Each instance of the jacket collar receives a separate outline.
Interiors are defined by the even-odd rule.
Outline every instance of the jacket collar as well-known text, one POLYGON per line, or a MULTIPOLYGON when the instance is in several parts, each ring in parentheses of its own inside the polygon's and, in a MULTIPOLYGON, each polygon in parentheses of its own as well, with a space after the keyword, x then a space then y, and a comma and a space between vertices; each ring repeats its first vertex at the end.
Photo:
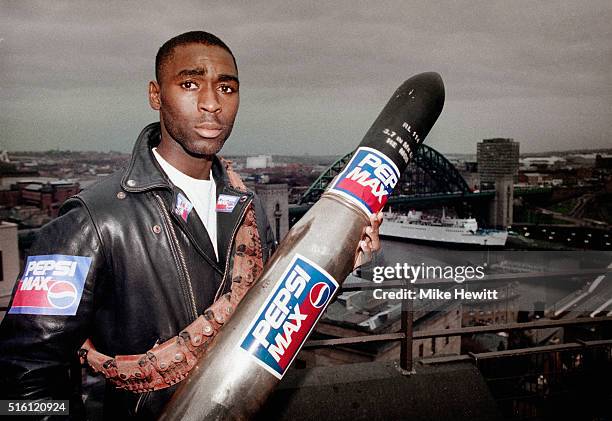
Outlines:
MULTIPOLYGON (((246 209, 251 203, 253 196, 253 192, 242 192, 232 187, 224 165, 216 155, 213 160, 212 171, 212 176, 215 181, 217 196, 223 194, 240 197, 234 209, 227 213, 221 212, 217 213, 217 226, 218 262, 215 256, 209 236, 199 218, 190 218, 186 221, 171 211, 171 216, 190 239, 196 249, 213 267, 216 271, 222 275, 229 270, 228 252, 246 209)), ((152 148, 158 145, 160 141, 160 123, 152 123, 144 128, 136 142, 128 168, 121 180, 121 186, 126 192, 138 193, 158 189, 164 189, 170 192, 167 196, 167 205, 171 206, 176 202, 179 189, 175 188, 161 168, 152 152, 152 148)))
MULTIPOLYGON (((133 150, 131 160, 128 167, 121 180, 121 186, 125 191, 134 193, 147 191, 158 188, 172 189, 172 185, 168 178, 159 165, 152 152, 152 148, 157 146, 160 141, 160 123, 156 122, 145 127, 139 135, 133 150)), ((222 186, 229 186, 230 184, 225 168, 217 156, 214 156, 212 168, 212 175, 220 192, 222 186)))

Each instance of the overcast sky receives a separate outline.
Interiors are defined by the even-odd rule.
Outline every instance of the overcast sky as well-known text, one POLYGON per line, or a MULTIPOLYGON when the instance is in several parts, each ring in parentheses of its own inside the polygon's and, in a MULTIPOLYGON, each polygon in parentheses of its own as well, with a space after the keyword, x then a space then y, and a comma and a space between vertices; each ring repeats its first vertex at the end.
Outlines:
POLYGON ((446 88, 446 104, 441 116, 426 142, 443 153, 475 153, 477 140, 490 137, 511 137, 521 143, 521 152, 585 148, 612 147, 612 4, 611 0, 567 1, 345 1, 315 2, 285 0, 260 2, 154 1, 0 1, 0 150, 42 150, 53 149, 130 151, 141 127, 159 118, 147 105, 147 82, 154 77, 154 57, 161 44, 174 35, 190 30, 205 30, 215 33, 231 47, 237 59, 241 82, 241 105, 234 131, 223 150, 224 154, 341 154, 353 150, 397 86, 414 74, 434 70, 442 75, 446 88))

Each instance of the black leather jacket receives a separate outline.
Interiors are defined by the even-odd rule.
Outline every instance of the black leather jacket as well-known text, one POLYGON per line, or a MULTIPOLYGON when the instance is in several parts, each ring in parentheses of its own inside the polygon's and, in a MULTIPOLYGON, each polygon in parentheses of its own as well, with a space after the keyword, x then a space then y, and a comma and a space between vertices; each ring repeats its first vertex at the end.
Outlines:
MULTIPOLYGON (((191 215, 185 221, 173 211, 180 190, 172 185, 160 168, 150 149, 160 141, 160 126, 157 122, 146 127, 138 138, 129 167, 110 176, 65 202, 58 218, 42 228, 30 255, 56 255, 89 256, 91 260, 77 314, 73 316, 7 314, 0 328, 0 376, 3 380, 1 398, 39 399, 44 398, 69 399, 70 391, 67 369, 81 344, 89 337, 100 352, 110 356, 142 353, 176 335, 212 304, 217 293, 229 291, 234 236, 248 205, 254 202, 264 258, 270 257, 274 244, 273 235, 261 206, 252 192, 244 194, 230 187, 224 167, 216 158, 212 170, 218 194, 240 196, 233 212, 217 213, 218 262, 206 230, 198 217, 191 215)), ((132 416, 138 404, 138 416, 149 418, 159 410, 170 396, 172 388, 140 396, 107 386, 105 401, 105 418, 132 416)))

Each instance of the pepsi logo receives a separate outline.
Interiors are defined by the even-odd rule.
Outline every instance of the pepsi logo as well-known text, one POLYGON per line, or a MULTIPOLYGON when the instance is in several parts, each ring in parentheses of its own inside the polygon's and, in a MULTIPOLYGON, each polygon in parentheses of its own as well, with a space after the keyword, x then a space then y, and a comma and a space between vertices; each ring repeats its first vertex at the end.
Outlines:
POLYGON ((312 306, 316 308, 320 308, 326 304, 329 299, 330 295, 330 289, 328 285, 324 282, 320 282, 315 284, 311 290, 309 294, 309 299, 312 306))
POLYGON ((58 309, 65 309, 70 307, 76 302, 77 298, 77 291, 75 287, 72 283, 65 281, 55 281, 48 289, 47 294, 47 298, 50 304, 54 307, 58 309))
POLYGON ((297 253, 293 258, 261 307, 241 341, 240 347, 251 355, 269 372, 277 378, 281 379, 293 360, 339 286, 336 280, 320 266, 297 253))

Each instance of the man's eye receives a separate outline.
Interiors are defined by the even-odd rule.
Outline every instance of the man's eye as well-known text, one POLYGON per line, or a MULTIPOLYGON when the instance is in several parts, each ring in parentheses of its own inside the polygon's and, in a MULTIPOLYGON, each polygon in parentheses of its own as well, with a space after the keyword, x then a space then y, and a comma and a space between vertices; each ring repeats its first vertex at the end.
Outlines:
POLYGON ((184 81, 179 85, 185 89, 190 90, 198 89, 196 88, 198 87, 196 83, 192 81, 184 81))
POLYGON ((229 85, 220 85, 219 88, 220 91, 224 93, 231 93, 236 92, 237 89, 229 85))

